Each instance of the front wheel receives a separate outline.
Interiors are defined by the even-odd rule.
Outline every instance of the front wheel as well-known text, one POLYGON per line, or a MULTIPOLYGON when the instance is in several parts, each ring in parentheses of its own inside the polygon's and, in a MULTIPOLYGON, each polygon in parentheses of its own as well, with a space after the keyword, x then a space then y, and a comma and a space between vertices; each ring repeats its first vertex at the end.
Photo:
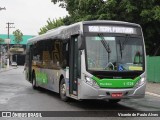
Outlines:
POLYGON ((68 97, 66 95, 67 88, 66 87, 65 80, 63 78, 60 83, 60 96, 61 100, 66 101, 68 100, 68 97))

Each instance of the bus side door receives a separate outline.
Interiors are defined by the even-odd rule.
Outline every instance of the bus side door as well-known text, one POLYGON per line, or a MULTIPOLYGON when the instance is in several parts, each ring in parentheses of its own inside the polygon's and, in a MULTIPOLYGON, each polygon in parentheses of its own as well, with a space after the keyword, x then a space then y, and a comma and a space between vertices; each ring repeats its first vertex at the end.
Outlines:
POLYGON ((78 70, 79 66, 78 62, 80 55, 79 57, 78 46, 78 35, 74 35, 76 36, 71 36, 71 39, 69 43, 69 93, 72 94, 77 95, 78 89, 77 85, 78 85, 79 69, 78 70))

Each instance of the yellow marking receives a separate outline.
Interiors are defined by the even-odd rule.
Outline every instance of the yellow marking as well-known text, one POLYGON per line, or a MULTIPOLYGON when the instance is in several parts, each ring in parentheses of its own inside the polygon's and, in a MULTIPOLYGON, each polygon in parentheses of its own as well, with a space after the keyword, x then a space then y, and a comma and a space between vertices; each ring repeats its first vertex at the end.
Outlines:
POLYGON ((142 67, 138 66, 129 66, 129 70, 136 70, 140 71, 143 70, 142 67))

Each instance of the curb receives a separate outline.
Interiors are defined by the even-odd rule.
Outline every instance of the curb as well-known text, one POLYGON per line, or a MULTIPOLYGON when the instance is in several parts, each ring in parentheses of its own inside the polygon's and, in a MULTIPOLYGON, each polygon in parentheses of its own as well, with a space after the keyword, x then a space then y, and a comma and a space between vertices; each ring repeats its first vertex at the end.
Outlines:
POLYGON ((157 94, 150 92, 146 91, 145 94, 157 97, 160 97, 160 95, 158 94, 157 94))
POLYGON ((6 69, 6 67, 4 70, 0 70, 0 73, 9 71, 15 69, 19 68, 17 67, 13 68, 6 69))

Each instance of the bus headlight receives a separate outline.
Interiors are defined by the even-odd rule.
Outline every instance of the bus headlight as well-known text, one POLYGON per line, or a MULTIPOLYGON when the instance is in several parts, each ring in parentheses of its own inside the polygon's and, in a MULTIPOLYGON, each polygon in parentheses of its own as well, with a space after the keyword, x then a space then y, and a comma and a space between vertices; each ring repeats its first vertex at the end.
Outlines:
POLYGON ((144 84, 146 80, 147 79, 143 77, 136 83, 136 87, 138 87, 144 84))
POLYGON ((95 81, 91 78, 87 76, 85 76, 85 82, 90 85, 94 87, 99 87, 96 81, 95 81))
POLYGON ((145 82, 145 78, 141 78, 141 81, 140 79, 139 84, 140 86, 144 84, 145 82))
POLYGON ((87 84, 88 83, 92 84, 92 79, 89 77, 85 76, 85 80, 87 84))

